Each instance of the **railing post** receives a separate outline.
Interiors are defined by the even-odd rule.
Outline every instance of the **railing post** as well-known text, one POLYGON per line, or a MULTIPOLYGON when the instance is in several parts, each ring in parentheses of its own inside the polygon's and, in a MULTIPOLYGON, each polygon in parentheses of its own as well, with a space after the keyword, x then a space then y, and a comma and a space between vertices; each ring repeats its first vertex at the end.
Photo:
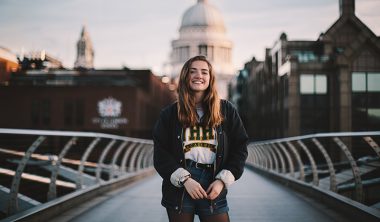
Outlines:
POLYGON ((330 190, 334 192, 338 191, 337 190, 337 184, 335 172, 334 166, 330 157, 325 149, 321 143, 315 138, 312 139, 313 142, 321 152, 323 155, 325 159, 328 166, 330 177, 330 190))
POLYGON ((300 178, 298 178, 302 181, 305 181, 305 177, 304 166, 300 156, 298 152, 294 146, 289 140, 288 142, 286 142, 287 145, 293 153, 296 158, 296 159, 298 163, 300 174, 300 178))
POLYGON ((123 156, 121 164, 121 168, 124 173, 127 173, 128 171, 127 166, 126 168, 127 162, 127 160, 130 155, 130 154, 136 147, 141 146, 141 143, 135 142, 131 142, 133 143, 129 145, 126 151, 123 156))
POLYGON ((333 139, 336 144, 340 147, 347 158, 348 159, 351 166, 353 175, 354 177, 355 185, 356 197, 355 199, 360 202, 363 202, 363 188, 360 176, 360 171, 353 157, 348 148, 338 137, 334 137, 333 139))
MULTIPOLYGON (((100 183, 101 181, 101 173, 104 166, 104 164, 103 163, 106 156, 111 148, 116 142, 116 140, 114 139, 112 140, 111 140, 104 150, 103 150, 101 155, 98 161, 98 163, 96 171, 96 179, 97 183, 100 183)), ((125 141, 122 143, 126 143, 125 141)))
POLYGON ((149 163, 149 159, 152 158, 153 154, 153 146, 150 146, 148 149, 148 151, 143 161, 143 167, 144 169, 150 167, 149 163))
POLYGON ((263 152, 266 157, 267 161, 268 159, 269 165, 269 170, 273 170, 273 165, 270 153, 269 153, 268 149, 265 149, 267 148, 261 146, 263 152))
POLYGON ((285 174, 286 172, 286 165, 283 157, 280 151, 279 151, 277 146, 275 146, 277 145, 273 143, 269 145, 272 146, 274 150, 274 151, 278 156, 280 158, 281 166, 281 173, 285 174))
POLYGON ((266 169, 268 168, 268 166, 266 156, 264 152, 263 151, 262 145, 261 147, 260 145, 257 149, 260 154, 261 154, 262 158, 262 167, 266 169))
POLYGON ((145 145, 141 152, 139 154, 137 158, 137 171, 141 170, 142 167, 143 169, 143 156, 144 158, 146 154, 149 150, 148 149, 149 144, 145 145))
POLYGON ((379 146, 371 137, 367 136, 368 137, 363 137, 363 138, 373 150, 374 150, 378 157, 380 157, 380 150, 379 146))
POLYGON ((138 153, 140 153, 140 151, 147 145, 143 144, 141 145, 143 146, 139 146, 138 148, 135 148, 135 150, 132 154, 130 160, 129 166, 128 169, 131 170, 136 171, 137 169, 135 167, 136 164, 135 164, 137 157, 138 153))
POLYGON ((279 172, 280 172, 279 169, 279 165, 278 160, 271 146, 268 146, 267 149, 272 157, 274 161, 275 168, 274 171, 279 172))
POLYGON ((290 172, 290 176, 293 177, 295 177, 294 172, 294 167, 293 162, 289 154, 284 145, 280 142, 276 143, 279 145, 280 149, 284 152, 287 159, 289 163, 290 172))
POLYGON ((46 138, 45 136, 39 136, 35 142, 29 147, 24 156, 19 163, 16 171, 12 181, 12 184, 10 192, 10 199, 8 203, 8 207, 7 211, 8 215, 12 215, 18 211, 18 192, 21 178, 25 167, 32 154, 46 138))
POLYGON ((257 146, 256 150, 259 157, 259 165, 261 168, 265 168, 264 159, 265 158, 261 151, 261 146, 257 146))
POLYGON ((254 149, 252 150, 255 154, 256 158, 255 164, 257 167, 261 167, 260 162, 261 164, 261 156, 257 149, 258 149, 258 145, 255 145, 254 149))
POLYGON ((81 189, 83 185, 83 177, 84 163, 86 162, 89 155, 93 149, 101 139, 102 138, 96 137, 87 148, 85 151, 85 152, 81 159, 80 165, 78 169, 78 177, 76 183, 76 189, 81 189))
POLYGON ((256 152, 254 152, 254 149, 256 149, 256 145, 253 145, 248 148, 250 150, 251 156, 251 160, 252 164, 257 164, 258 158, 256 152))
MULTIPOLYGON (((125 141, 121 144, 120 144, 113 156, 111 164, 111 169, 109 173, 109 179, 112 180, 114 178, 115 174, 115 169, 117 165, 117 160, 123 150, 126 146, 127 145, 127 141, 125 141)), ((134 142, 130 142, 128 147, 132 145, 133 143, 134 142)), ((122 167, 122 166, 123 165, 119 166, 122 167)))
POLYGON ((47 196, 48 200, 51 200, 56 198, 56 181, 59 170, 63 159, 66 154, 70 149, 76 142, 77 141, 77 137, 72 137, 66 144, 60 153, 58 157, 58 159, 55 164, 55 167, 53 167, 49 186, 49 190, 47 196))
POLYGON ((312 169, 313 179, 313 183, 316 187, 317 186, 319 185, 319 181, 317 169, 315 161, 311 153, 307 147, 301 140, 297 140, 297 142, 301 147, 307 155, 310 162, 312 169))

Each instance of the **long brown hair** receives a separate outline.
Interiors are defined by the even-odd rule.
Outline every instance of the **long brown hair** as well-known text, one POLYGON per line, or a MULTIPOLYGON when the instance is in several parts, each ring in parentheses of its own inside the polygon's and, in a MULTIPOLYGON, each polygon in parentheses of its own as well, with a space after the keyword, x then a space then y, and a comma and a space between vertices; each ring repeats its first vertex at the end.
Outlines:
POLYGON ((204 126, 214 127, 222 123, 223 118, 220 109, 220 100, 216 89, 215 76, 212 67, 211 63, 207 60, 205 56, 196 56, 189 59, 183 66, 180 74, 178 90, 178 105, 177 103, 178 111, 178 116, 179 120, 185 127, 194 126, 198 124, 197 117, 195 100, 194 99, 194 94, 190 87, 190 78, 189 76, 191 64, 195 61, 205 61, 208 65, 210 77, 209 87, 205 90, 205 95, 202 102, 202 107, 204 111, 204 115, 200 124, 204 126))

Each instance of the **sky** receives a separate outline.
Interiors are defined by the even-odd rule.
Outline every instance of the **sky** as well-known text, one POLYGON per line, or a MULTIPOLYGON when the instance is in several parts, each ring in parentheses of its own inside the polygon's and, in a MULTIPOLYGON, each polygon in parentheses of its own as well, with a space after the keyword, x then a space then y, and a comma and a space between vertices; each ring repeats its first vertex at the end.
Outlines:
MULTIPOLYGON (((180 37, 178 32, 183 14, 186 10, 196 3, 196 0, 64 0, 0 0, 0 46, 7 48, 17 55, 21 54, 22 48, 25 52, 44 50, 49 54, 61 60, 66 68, 72 68, 76 57, 76 43, 79 39, 82 26, 86 25, 92 41, 95 53, 94 65, 96 69, 110 68, 117 69, 126 66, 133 69, 152 69, 155 74, 162 76, 164 68, 163 64, 168 61, 171 48, 171 41, 180 37)), ((233 52, 233 62, 236 69, 241 69, 245 63, 251 60, 253 56, 260 61, 264 58, 265 48, 272 47, 282 32, 286 33, 289 40, 316 40, 321 32, 325 32, 339 17, 339 0, 209 0, 209 3, 216 7, 223 15, 228 37, 234 44, 233 52)), ((376 35, 380 37, 380 0, 356 0, 356 14, 376 35)))

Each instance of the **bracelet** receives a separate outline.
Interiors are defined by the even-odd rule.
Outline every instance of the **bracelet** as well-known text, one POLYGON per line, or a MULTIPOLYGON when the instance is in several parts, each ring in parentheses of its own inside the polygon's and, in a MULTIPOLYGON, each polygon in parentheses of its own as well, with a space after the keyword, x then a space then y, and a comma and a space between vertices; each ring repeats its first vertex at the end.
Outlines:
POLYGON ((186 178, 182 183, 182 185, 184 185, 186 181, 190 178, 190 176, 186 178))
POLYGON ((180 179, 179 184, 179 185, 184 186, 184 183, 191 177, 190 173, 189 175, 184 176, 187 177, 185 179, 181 181, 180 179))

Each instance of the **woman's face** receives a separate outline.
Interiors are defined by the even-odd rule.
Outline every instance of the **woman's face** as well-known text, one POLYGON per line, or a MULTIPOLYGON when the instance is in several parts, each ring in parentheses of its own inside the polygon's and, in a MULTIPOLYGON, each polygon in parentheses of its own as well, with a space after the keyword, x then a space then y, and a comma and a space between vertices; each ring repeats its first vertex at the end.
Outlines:
POLYGON ((205 61, 201 61, 197 60, 199 61, 195 61, 190 65, 189 74, 189 81, 190 89, 196 92, 201 92, 205 91, 208 87, 210 82, 210 74, 208 65, 205 61))

